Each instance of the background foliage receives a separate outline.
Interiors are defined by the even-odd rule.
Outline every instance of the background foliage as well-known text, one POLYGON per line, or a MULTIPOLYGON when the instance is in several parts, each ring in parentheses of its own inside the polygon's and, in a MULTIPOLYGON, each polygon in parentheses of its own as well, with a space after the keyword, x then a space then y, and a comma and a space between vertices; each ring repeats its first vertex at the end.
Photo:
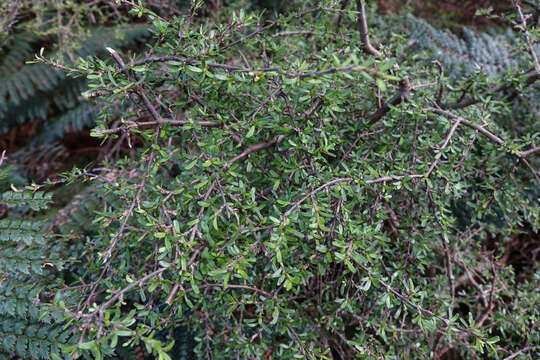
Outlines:
POLYGON ((516 1, 508 12, 495 14, 500 25, 485 32, 471 28, 451 31, 404 12, 381 16, 372 2, 300 1, 96 1, 92 3, 65 0, 47 4, 25 1, 4 5, 0 89, 1 142, 8 151, 2 154, 0 180, 3 191, 0 228, 0 350, 9 358, 203 358, 290 359, 453 358, 533 359, 540 353, 538 271, 539 224, 538 123, 538 6, 516 1))

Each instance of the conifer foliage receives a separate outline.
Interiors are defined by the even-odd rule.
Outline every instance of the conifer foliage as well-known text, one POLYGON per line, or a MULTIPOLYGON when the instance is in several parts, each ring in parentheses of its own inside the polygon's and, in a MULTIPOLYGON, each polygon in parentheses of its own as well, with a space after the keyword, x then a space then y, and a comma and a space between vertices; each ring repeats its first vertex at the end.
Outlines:
MULTIPOLYGON (((521 54, 516 51, 516 44, 519 40, 515 33, 509 30, 501 34, 490 34, 483 32, 477 32, 466 27, 462 29, 463 34, 462 38, 447 30, 436 29, 425 20, 409 15, 408 19, 411 32, 411 38, 415 40, 418 47, 431 50, 434 54, 450 71, 449 75, 455 79, 473 74, 481 70, 490 75, 498 74, 508 71, 516 71, 523 63, 521 54)), ((536 51, 540 51, 540 47, 536 46, 536 51)))

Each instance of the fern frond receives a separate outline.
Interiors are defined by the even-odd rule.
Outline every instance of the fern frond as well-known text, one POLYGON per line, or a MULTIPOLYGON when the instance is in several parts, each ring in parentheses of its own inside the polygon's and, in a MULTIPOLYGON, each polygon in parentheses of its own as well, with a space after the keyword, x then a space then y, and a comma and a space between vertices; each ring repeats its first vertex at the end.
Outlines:
POLYGON ((40 39, 37 35, 29 32, 22 32, 13 36, 9 42, 0 53, 0 73, 4 76, 18 71, 24 64, 27 60, 32 60, 35 50, 34 44, 38 42, 40 39))
POLYGON ((59 117, 56 119, 46 123, 39 133, 34 139, 32 143, 51 143, 56 140, 63 138, 66 133, 73 132, 77 132, 93 125, 98 117, 100 110, 100 106, 87 102, 83 102, 74 108, 65 112, 59 117))
MULTIPOLYGON (((71 331, 63 326, 61 312, 46 312, 50 309, 41 302, 48 297, 54 283, 50 276, 52 269, 61 269, 63 265, 55 249, 46 246, 46 234, 43 230, 46 224, 38 219, 8 219, 0 219, 0 358, 12 358, 16 356, 22 359, 51 359, 51 356, 62 357, 61 349, 71 338, 71 331)), ((41 192, 6 192, 2 194, 3 204, 12 207, 28 206, 36 211, 46 208, 52 194, 41 192)))
POLYGON ((481 69, 488 75, 494 75, 509 71, 516 71, 520 66, 522 55, 515 52, 513 45, 517 42, 517 37, 510 29, 505 33, 497 34, 479 33, 467 28, 463 28, 463 39, 450 32, 437 29, 424 20, 408 15, 408 21, 411 37, 415 40, 418 47, 430 51, 434 57, 441 61, 452 78, 456 78, 470 75, 481 69))
POLYGON ((38 191, 39 192, 15 192, 9 191, 1 194, 0 197, 0 204, 4 206, 11 207, 16 207, 27 206, 36 211, 42 210, 47 208, 51 200, 52 194, 38 191))
POLYGON ((10 219, 8 218, 0 220, 0 242, 9 242, 20 243, 26 245, 30 245, 34 244, 45 245, 45 235, 42 230, 45 226, 45 222, 37 220, 15 219, 10 219))
POLYGON ((55 260, 48 259, 42 254, 42 250, 37 248, 29 248, 22 245, 20 246, 9 246, 0 250, 0 269, 8 269, 8 271, 28 275, 35 275, 39 276, 43 275, 42 265, 45 263, 51 263, 55 260))
POLYGON ((0 317, 0 332, 2 340, 0 343, 0 356, 2 352, 6 355, 11 357, 15 355, 22 359, 51 359, 51 354, 55 354, 61 358, 61 346, 67 343, 70 337, 70 332, 65 330, 59 325, 54 326, 44 323, 30 323, 11 317, 0 317))
POLYGON ((0 79, 2 86, 0 93, 0 99, 6 104, 12 104, 17 105, 23 101, 33 96, 39 91, 44 91, 51 90, 62 80, 66 77, 63 73, 45 64, 31 64, 22 67, 20 70, 0 79))
MULTIPOLYGON (((35 303, 39 303, 39 294, 44 289, 43 285, 40 286, 39 282, 32 282, 30 281, 24 282, 25 278, 20 276, 17 278, 12 276, 10 277, 6 277, 0 288, 0 298, 3 300, 0 304, 0 316, 7 316, 23 318, 27 318, 33 321, 38 321, 41 316, 41 311, 35 303)), ((44 319, 45 322, 51 322, 50 318, 44 319)))
MULTIPOLYGON (((37 51, 37 48, 30 48, 33 39, 28 35, 29 39, 21 48, 15 47, 3 58, 5 62, 0 61, 0 69, 6 66, 6 71, 0 71, 0 134, 5 134, 13 128, 29 119, 41 118, 46 119, 51 115, 58 114, 75 107, 80 102, 80 95, 86 88, 86 80, 82 78, 75 78, 69 77, 63 72, 43 63, 31 64, 23 63, 28 60, 28 53, 37 51), (17 65, 16 60, 21 60, 17 65)), ((148 27, 137 25, 129 27, 98 28, 91 31, 91 36, 85 40, 70 54, 62 52, 50 55, 50 57, 63 57, 71 65, 70 58, 94 56, 99 56, 105 53, 105 46, 111 46, 123 49, 132 47, 150 36, 151 32, 148 27)))
POLYGON ((105 47, 116 47, 122 49, 127 49, 132 47, 135 45, 144 41, 152 35, 152 30, 148 26, 140 25, 134 25, 130 26, 120 26, 113 28, 97 28, 92 31, 92 36, 83 42, 79 48, 75 50, 75 54, 80 57, 85 58, 89 56, 100 56, 106 53, 105 47))

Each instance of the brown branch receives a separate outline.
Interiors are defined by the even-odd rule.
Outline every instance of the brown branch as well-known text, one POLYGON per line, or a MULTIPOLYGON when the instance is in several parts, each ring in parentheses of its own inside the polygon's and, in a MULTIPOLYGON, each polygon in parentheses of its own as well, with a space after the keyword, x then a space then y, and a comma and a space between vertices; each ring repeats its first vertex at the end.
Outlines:
POLYGON ((250 117, 247 121, 248 124, 252 122, 255 118, 259 112, 260 112, 265 108, 267 103, 274 100, 274 96, 282 92, 282 89, 280 85, 279 87, 267 96, 265 100, 262 102, 260 104, 256 110, 250 117))
MULTIPOLYGON (((122 235, 127 223, 133 212, 135 207, 135 204, 140 201, 140 196, 147 181, 150 170, 155 156, 154 147, 152 147, 150 153, 144 175, 141 182, 138 186, 138 190, 126 213, 118 231, 114 237, 108 249, 104 254, 103 258, 106 263, 104 267, 103 272, 107 270, 109 265, 108 261, 112 256, 114 248, 122 235)), ((149 100, 144 91, 138 84, 135 88, 136 93, 142 98, 145 105, 152 115, 156 122, 161 123, 163 120, 149 100)), ((120 67, 125 68, 125 65, 122 59, 114 49, 107 47, 107 49, 113 58, 118 64, 120 67)), ((131 74, 127 69, 123 71, 130 81, 136 82, 137 80, 133 74, 131 74)), ((157 141, 158 137, 156 132, 155 136, 154 145, 157 141)))
POLYGON ((229 167, 235 162, 246 157, 252 153, 261 150, 266 149, 272 146, 276 145, 280 143, 285 139, 285 135, 279 135, 270 141, 256 144, 250 146, 246 149, 240 154, 232 158, 226 165, 226 167, 229 167))
MULTIPOLYGON (((439 151, 439 152, 446 148, 454 134, 461 121, 459 118, 453 125, 450 130, 444 142, 439 151)), ((436 158, 429 168, 426 174, 428 178, 432 172, 438 163, 438 162, 440 158, 436 158)))
MULTIPOLYGON (((482 127, 468 121, 463 118, 441 109, 429 108, 425 108, 424 110, 446 115, 456 120, 457 120, 452 126, 439 150, 440 151, 447 147, 457 128, 461 123, 477 130, 494 142, 499 145, 504 145, 504 141, 482 127)), ((285 212, 282 218, 282 224, 285 224, 287 217, 302 204, 302 203, 315 194, 331 186, 342 183, 352 182, 354 180, 351 176, 346 178, 338 178, 324 184, 313 190, 297 201, 285 212)), ((436 166, 438 162, 437 158, 430 166, 426 172, 422 174, 385 176, 374 179, 363 180, 365 184, 372 184, 396 180, 402 180, 407 177, 412 178, 429 178, 433 170, 436 166)), ((520 152, 519 151, 518 156, 521 160, 525 160, 524 158, 533 154, 540 152, 540 147, 535 147, 529 150, 520 152)))
MULTIPOLYGON (((138 184, 138 189, 136 194, 126 213, 118 231, 114 237, 108 249, 105 253, 103 257, 104 261, 107 261, 112 255, 114 249, 117 243, 122 235, 125 228, 129 219, 133 213, 136 203, 140 201, 140 197, 148 179, 150 171, 152 167, 155 154, 155 150, 152 145, 149 157, 147 161, 145 172, 143 176, 142 180, 140 184, 138 184)), ((156 143, 158 138, 158 134, 156 132, 155 137, 154 145, 156 143)), ((104 267, 104 272, 107 268, 108 263, 104 267)))
POLYGON ((306 200, 315 194, 331 186, 338 184, 347 182, 351 182, 353 179, 351 176, 346 178, 338 178, 324 184, 315 189, 307 194, 302 198, 294 203, 284 214, 282 218, 282 224, 284 224, 288 216, 296 209, 306 200))
POLYGON ((92 92, 84 94, 84 98, 87 99, 91 99, 102 96, 107 96, 113 94, 113 91, 111 90, 97 90, 92 92))
POLYGON ((524 151, 521 152, 522 157, 527 157, 535 154, 540 153, 540 146, 535 146, 528 150, 524 151))
MULTIPOLYGON (((204 214, 205 207, 201 207, 197 216, 197 221, 190 230, 182 235, 190 234, 189 242, 191 243, 195 240, 195 236, 198 231, 199 224, 204 214)), ((170 305, 174 297, 179 289, 181 285, 177 282, 174 286, 171 292, 167 298, 166 303, 170 305)), ((217 183, 217 178, 211 184, 209 188, 203 197, 203 201, 209 200, 208 199, 215 188, 217 183)), ((198 247, 193 253, 187 265, 190 266, 194 263, 197 256, 199 254, 203 247, 198 247)))
POLYGON ((110 129, 97 130, 93 130, 92 133, 99 135, 111 134, 120 132, 128 130, 132 128, 137 128, 141 126, 161 125, 168 124, 182 126, 191 124, 195 126, 208 127, 221 127, 225 125, 224 123, 220 123, 211 121, 205 121, 191 122, 187 120, 183 120, 163 119, 160 121, 132 122, 128 122, 126 125, 117 127, 110 129))
POLYGON ((40 62, 62 71, 74 73, 83 74, 87 75, 88 73, 89 72, 69 67, 66 66, 45 58, 41 56, 36 55, 36 62, 40 62))
MULTIPOLYGON (((425 314, 444 323, 448 328, 451 324, 450 320, 444 318, 437 315, 433 312, 418 305, 411 301, 408 296, 403 295, 392 287, 379 277, 378 281, 385 289, 387 293, 391 293, 395 295, 401 302, 406 304, 410 306, 422 314, 425 314)), ((363 269, 367 273, 369 277, 373 277, 373 274, 369 268, 359 263, 357 263, 359 267, 363 269)), ((466 329, 456 325, 455 328, 456 328, 465 333, 469 333, 470 332, 466 329)))
POLYGON ((341 67, 335 67, 324 70, 309 72, 303 72, 297 73, 285 72, 281 73, 288 77, 293 78, 299 78, 301 79, 332 74, 340 72, 351 72, 358 71, 376 74, 378 74, 377 71, 363 67, 358 66, 354 65, 349 66, 341 67))
POLYGON ((270 22, 265 26, 256 30, 249 34, 237 40, 236 40, 222 48, 220 49, 223 50, 227 49, 239 43, 243 43, 246 39, 250 38, 270 28, 276 24, 274 22, 270 22))
POLYGON ((0 167, 4 161, 7 157, 6 154, 6 150, 3 150, 0 156, 0 167))
POLYGON ((525 352, 531 350, 531 347, 528 346, 515 352, 511 354, 507 357, 506 357, 502 360, 511 360, 513 359, 519 355, 523 352, 525 352))
MULTIPOLYGON (((194 65, 198 65, 202 63, 202 61, 197 59, 188 58, 180 56, 172 55, 166 56, 151 56, 134 62, 132 66, 144 65, 152 63, 161 62, 174 61, 183 62, 187 64, 194 65)), ((220 63, 206 62, 205 65, 209 68, 215 68, 229 71, 234 72, 270 72, 274 71, 279 72, 282 70, 278 67, 268 67, 252 69, 239 66, 220 63)), ((123 71, 127 69, 127 67, 119 69, 123 71)))
MULTIPOLYGON (((192 244, 198 231, 199 224, 204 215, 205 207, 201 207, 197 216, 197 221, 193 226, 187 233, 189 233, 190 234, 189 241, 192 244)), ((217 179, 212 182, 204 196, 202 197, 202 201, 207 201, 215 188, 217 183, 217 179)), ((201 248, 198 248, 192 255, 190 259, 189 264, 191 265, 194 261, 199 252, 200 252, 201 248)))
POLYGON ((169 305, 171 305, 174 297, 178 291, 180 286, 179 283, 175 283, 175 284, 172 289, 165 302, 169 305))
POLYGON ((410 97, 410 93, 413 89, 410 84, 408 77, 404 77, 400 84, 400 87, 397 93, 391 98, 387 101, 375 112, 368 117, 368 125, 370 126, 378 121, 387 114, 390 110, 390 106, 395 106, 403 102, 407 102, 410 97))
POLYGON ((364 51, 369 54, 377 56, 381 56, 381 53, 377 50, 371 45, 369 37, 368 30, 364 0, 356 0, 357 6, 357 11, 359 12, 358 19, 358 25, 360 33, 360 36, 364 51))
POLYGON ((339 28, 341 27, 343 17, 343 13, 347 7, 349 3, 349 0, 341 0, 341 4, 338 15, 336 23, 336 27, 339 28))
MULTIPOLYGON (((202 60, 193 59, 180 56, 172 55, 166 56, 151 56, 134 62, 133 65, 135 66, 148 64, 158 62, 177 61, 186 63, 192 65, 197 65, 201 64, 202 60)), ((258 69, 252 70, 238 66, 211 62, 206 62, 205 65, 210 68, 216 68, 231 71, 259 71, 258 69)), ((266 71, 271 71, 270 69, 266 71)))
POLYGON ((197 2, 193 2, 191 7, 190 9, 189 16, 186 17, 184 25, 182 30, 179 29, 178 34, 177 48, 181 48, 183 40, 184 40, 185 36, 185 34, 190 26, 197 9, 197 2))

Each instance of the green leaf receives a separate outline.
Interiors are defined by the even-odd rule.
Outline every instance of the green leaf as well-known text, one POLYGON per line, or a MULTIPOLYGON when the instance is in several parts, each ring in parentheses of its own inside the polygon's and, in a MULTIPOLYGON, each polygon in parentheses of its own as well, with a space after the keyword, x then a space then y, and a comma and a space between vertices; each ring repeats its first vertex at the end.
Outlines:
POLYGON ((198 159, 196 159, 192 161, 185 166, 185 169, 188 170, 192 169, 196 164, 198 161, 198 159))
POLYGON ((201 73, 203 70, 202 69, 191 65, 188 65, 185 67, 191 71, 198 73, 201 73))
POLYGON ((255 131, 255 126, 253 126, 255 125, 251 126, 248 132, 245 137, 248 138, 252 137, 255 131))
POLYGON ((95 341, 88 341, 90 342, 86 342, 78 343, 77 347, 83 350, 89 350, 95 346, 95 341))

